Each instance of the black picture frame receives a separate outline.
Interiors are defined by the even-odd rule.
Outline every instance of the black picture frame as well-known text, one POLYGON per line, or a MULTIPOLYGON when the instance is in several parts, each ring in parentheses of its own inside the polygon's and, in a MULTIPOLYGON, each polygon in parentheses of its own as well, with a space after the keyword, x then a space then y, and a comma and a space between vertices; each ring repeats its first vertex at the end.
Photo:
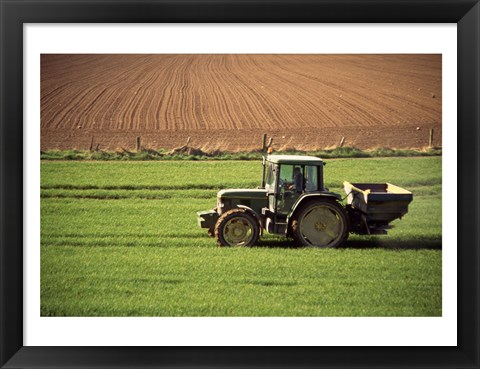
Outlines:
POLYGON ((63 1, 41 0, 32 1, 12 0, 0 0, 1 31, 0 148, 0 304, 0 366, 6 368, 98 368, 103 367, 146 368, 315 368, 319 367, 350 368, 479 368, 479 199, 480 47, 480 6, 477 0, 384 0, 380 1, 356 0, 295 1, 187 0, 63 1), (264 347, 28 347, 23 345, 23 86, 23 23, 206 23, 457 23, 458 35, 458 195, 444 191, 449 196, 457 196, 458 211, 458 345, 453 347, 269 347, 266 341, 264 347))

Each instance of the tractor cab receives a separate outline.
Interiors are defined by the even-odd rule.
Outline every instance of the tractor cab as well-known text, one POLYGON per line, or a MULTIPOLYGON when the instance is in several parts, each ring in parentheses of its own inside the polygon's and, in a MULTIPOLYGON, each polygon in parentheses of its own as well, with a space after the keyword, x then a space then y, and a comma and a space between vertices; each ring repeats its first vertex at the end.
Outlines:
POLYGON ((262 210, 263 215, 267 217, 266 222, 266 228, 269 233, 285 233, 287 224, 287 218, 296 204, 306 195, 325 191, 323 179, 323 166, 326 164, 320 158, 308 156, 280 155, 270 155, 264 161, 264 174, 262 186, 266 190, 268 198, 268 207, 262 210))

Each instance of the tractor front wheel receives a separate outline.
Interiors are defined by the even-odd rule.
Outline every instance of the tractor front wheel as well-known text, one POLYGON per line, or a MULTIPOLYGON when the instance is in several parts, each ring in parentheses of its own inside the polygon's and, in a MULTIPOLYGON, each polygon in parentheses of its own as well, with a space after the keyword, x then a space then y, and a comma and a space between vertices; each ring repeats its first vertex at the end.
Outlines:
POLYGON ((215 227, 215 237, 219 246, 252 246, 259 240, 259 225, 256 219, 245 210, 243 209, 231 209, 220 216, 215 227))
POLYGON ((340 204, 335 201, 323 199, 308 204, 299 211, 292 223, 292 233, 296 241, 304 246, 324 248, 333 248, 338 246, 345 242, 348 236, 348 219, 345 210, 340 204))

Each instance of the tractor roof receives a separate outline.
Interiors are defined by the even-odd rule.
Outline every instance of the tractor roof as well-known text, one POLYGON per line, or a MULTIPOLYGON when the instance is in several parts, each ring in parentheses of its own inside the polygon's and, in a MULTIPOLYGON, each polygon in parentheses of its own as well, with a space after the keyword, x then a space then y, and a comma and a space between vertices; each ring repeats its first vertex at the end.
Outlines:
POLYGON ((288 164, 311 165, 321 165, 323 162, 323 160, 317 157, 310 156, 288 155, 270 155, 267 157, 267 161, 279 164, 288 164))

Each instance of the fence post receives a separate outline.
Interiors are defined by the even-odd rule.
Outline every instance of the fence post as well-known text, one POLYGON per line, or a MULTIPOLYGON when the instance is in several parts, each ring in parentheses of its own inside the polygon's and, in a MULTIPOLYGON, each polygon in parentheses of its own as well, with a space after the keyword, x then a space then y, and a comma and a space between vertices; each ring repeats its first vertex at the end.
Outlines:
POLYGON ((432 129, 434 128, 430 129, 429 136, 429 147, 432 148, 433 146, 433 137, 434 129, 432 129))
POLYGON ((136 138, 136 150, 139 151, 140 151, 141 145, 141 137, 139 136, 137 137, 136 138))
POLYGON ((267 134, 265 133, 263 134, 262 143, 262 151, 265 151, 266 147, 267 134))

